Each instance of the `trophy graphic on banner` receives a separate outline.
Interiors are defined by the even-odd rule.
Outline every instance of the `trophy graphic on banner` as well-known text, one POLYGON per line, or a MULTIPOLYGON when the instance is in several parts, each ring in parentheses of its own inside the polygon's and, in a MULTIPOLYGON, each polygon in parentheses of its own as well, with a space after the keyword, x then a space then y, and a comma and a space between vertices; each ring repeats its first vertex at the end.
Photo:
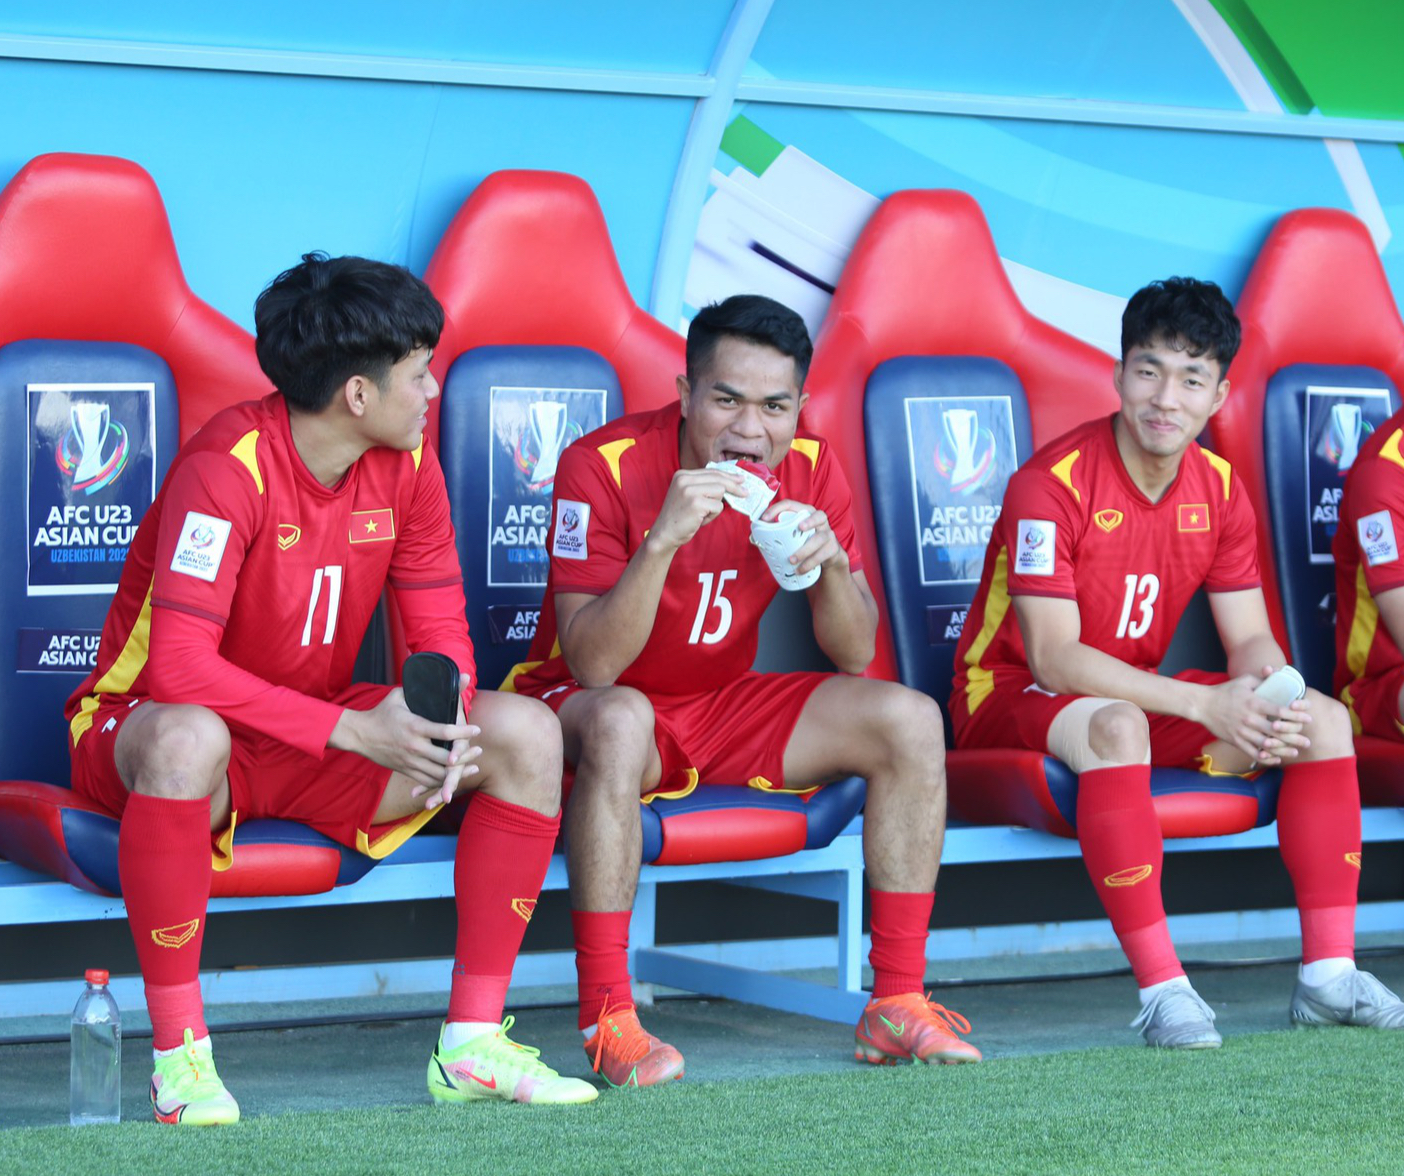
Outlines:
POLYGON ((970 479, 975 473, 975 453, 979 428, 978 412, 971 409, 947 409, 942 412, 943 429, 954 459, 949 479, 954 486, 959 486, 970 479))
POLYGON ((531 483, 539 485, 554 477, 561 452, 564 446, 568 422, 567 405, 552 401, 538 400, 531 403, 528 410, 530 427, 535 444, 537 455, 530 477, 531 483))
POLYGON ((79 460, 73 475, 73 484, 78 487, 91 482, 102 472, 104 459, 103 452, 109 432, 110 422, 110 407, 107 403, 81 402, 70 405, 70 417, 73 435, 76 440, 79 453, 79 460))
POLYGON ((1332 440, 1339 455, 1336 463, 1338 471, 1343 475, 1351 468, 1358 454, 1362 431, 1362 413, 1359 405, 1348 403, 1339 403, 1332 406, 1331 419, 1332 440))

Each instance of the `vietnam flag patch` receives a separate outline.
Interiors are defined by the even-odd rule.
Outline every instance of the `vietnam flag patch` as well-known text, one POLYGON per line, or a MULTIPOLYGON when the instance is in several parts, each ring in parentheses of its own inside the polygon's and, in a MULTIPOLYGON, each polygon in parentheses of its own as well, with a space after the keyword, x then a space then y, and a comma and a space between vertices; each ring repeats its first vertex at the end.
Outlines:
POLYGON ((393 540, 395 536, 393 509, 385 508, 374 510, 353 511, 351 516, 349 540, 352 544, 393 540))
POLYGON ((1206 532, 1210 531, 1209 509, 1207 503, 1178 504, 1177 529, 1181 532, 1206 532))

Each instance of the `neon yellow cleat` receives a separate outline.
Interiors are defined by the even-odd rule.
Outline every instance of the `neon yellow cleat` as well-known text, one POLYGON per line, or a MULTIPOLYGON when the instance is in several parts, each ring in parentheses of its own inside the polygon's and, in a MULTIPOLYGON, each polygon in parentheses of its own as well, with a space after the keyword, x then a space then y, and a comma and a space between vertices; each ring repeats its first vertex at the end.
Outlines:
POLYGON ((216 1071, 208 1037, 197 1045, 191 1029, 186 1028, 183 1046, 175 1053, 155 1059, 150 1095, 157 1122, 190 1126, 212 1126, 238 1123, 240 1115, 238 1104, 225 1087, 216 1071))
POLYGON ((461 1103, 494 1098, 539 1105, 587 1103, 597 1098, 598 1090, 591 1083, 561 1075, 540 1061, 539 1050, 513 1042, 507 1035, 515 1020, 509 1015, 498 1030, 481 1035, 451 1051, 444 1051, 441 1038, 428 1065, 427 1082, 430 1095, 439 1103, 461 1103))

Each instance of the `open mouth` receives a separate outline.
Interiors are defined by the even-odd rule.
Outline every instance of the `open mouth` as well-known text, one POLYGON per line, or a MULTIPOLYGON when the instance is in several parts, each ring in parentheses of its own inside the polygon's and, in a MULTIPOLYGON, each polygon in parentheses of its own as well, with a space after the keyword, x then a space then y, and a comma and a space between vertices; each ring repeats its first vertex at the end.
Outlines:
POLYGON ((765 454, 758 449, 722 449, 721 460, 726 461, 735 461, 746 460, 761 463, 765 462, 765 454))

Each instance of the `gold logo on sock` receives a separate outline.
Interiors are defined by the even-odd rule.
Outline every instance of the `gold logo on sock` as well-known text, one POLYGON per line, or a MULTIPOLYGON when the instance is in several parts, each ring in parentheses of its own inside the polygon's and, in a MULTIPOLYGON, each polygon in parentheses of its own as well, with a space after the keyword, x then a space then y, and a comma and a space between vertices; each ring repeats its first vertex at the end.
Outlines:
POLYGON ((511 909, 525 921, 529 923, 538 901, 534 899, 524 899, 518 898, 511 901, 511 909))
POLYGON ((183 946, 193 938, 199 929, 201 920, 197 918, 184 923, 156 929, 151 932, 151 937, 158 946, 173 949, 177 949, 183 946))
POLYGON ((1359 851, 1345 853, 1344 857, 1346 862, 1358 869, 1362 869, 1362 853, 1359 851))
POLYGON ((1112 873, 1104 878, 1104 884, 1109 887, 1126 887, 1133 886, 1143 881, 1152 875, 1154 868, 1152 864, 1146 864, 1136 867, 1131 867, 1112 873))

